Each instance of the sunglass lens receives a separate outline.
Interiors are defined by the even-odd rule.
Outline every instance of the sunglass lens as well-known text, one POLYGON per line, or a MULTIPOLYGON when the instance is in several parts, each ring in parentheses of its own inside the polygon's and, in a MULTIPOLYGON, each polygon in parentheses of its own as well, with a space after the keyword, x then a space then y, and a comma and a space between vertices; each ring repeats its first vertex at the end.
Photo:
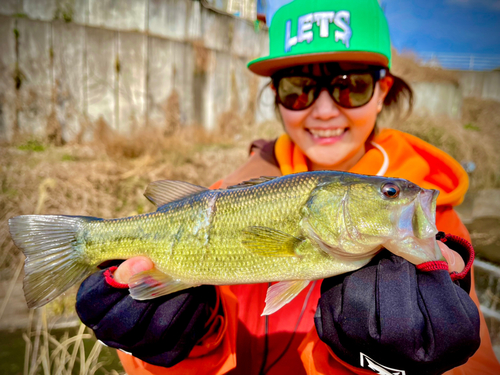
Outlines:
POLYGON ((296 77, 285 77, 280 80, 278 87, 279 100, 285 108, 293 110, 300 110, 308 107, 315 101, 315 92, 317 89, 317 82, 309 77, 302 77, 298 76, 296 77))
POLYGON ((373 76, 369 73, 353 73, 337 77, 331 82, 332 96, 338 104, 346 108, 353 108, 362 106, 369 102, 373 95, 374 89, 374 81, 373 76))

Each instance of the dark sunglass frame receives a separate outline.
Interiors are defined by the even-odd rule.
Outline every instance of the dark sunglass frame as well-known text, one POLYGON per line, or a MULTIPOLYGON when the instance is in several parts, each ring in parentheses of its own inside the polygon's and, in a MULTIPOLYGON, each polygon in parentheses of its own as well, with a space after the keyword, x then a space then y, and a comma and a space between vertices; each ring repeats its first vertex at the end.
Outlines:
POLYGON ((372 99, 375 89, 376 82, 387 76, 387 70, 384 68, 378 68, 374 69, 370 69, 346 71, 342 72, 339 74, 334 74, 326 76, 317 76, 305 73, 289 74, 278 74, 273 76, 272 79, 273 84, 276 89, 276 96, 278 104, 283 105, 286 109, 295 111, 304 110, 308 108, 314 104, 323 89, 327 91, 334 102, 341 107, 349 109, 361 107, 365 105, 372 99), (335 79, 340 77, 344 79, 353 74, 368 74, 372 76, 373 82, 371 95, 367 99, 367 100, 357 105, 353 105, 349 106, 344 103, 340 103, 333 95, 333 89, 335 86, 331 84, 335 79), (313 100, 308 104, 299 108, 291 108, 284 103, 279 93, 279 86, 282 79, 287 78, 291 78, 294 77, 305 77, 314 80, 318 87, 314 93, 313 100))

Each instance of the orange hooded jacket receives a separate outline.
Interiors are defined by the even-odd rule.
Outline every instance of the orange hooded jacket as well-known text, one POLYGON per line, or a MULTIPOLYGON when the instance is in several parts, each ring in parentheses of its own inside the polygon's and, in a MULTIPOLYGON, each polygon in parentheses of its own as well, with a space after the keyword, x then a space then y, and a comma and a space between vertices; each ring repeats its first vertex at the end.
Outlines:
MULTIPOLYGON (((225 315, 215 317, 206 335, 200 340, 187 358, 170 369, 151 365, 123 352, 117 352, 128 375, 199 374, 258 374, 263 368, 266 374, 374 374, 369 370, 356 368, 338 359, 318 337, 313 320, 320 294, 320 281, 315 281, 288 304, 267 318, 259 316, 263 310, 268 284, 237 285, 217 287, 225 315)), ((376 136, 361 159, 349 172, 404 178, 428 189, 438 189, 440 193, 437 202, 437 228, 441 231, 457 235, 470 241, 470 236, 453 208, 462 202, 468 187, 468 175, 453 158, 431 145, 413 136, 399 131, 386 129, 376 136)), ((283 134, 272 148, 272 142, 253 153, 248 162, 223 180, 217 182, 211 188, 221 188, 264 175, 278 175, 308 171, 305 157, 287 136, 283 134)), ((480 312, 481 324, 481 346, 466 364, 446 373, 454 375, 475 375, 500 374, 500 366, 494 354, 484 318, 480 312)), ((479 304, 474 288, 473 281, 470 295, 479 308, 479 304)))

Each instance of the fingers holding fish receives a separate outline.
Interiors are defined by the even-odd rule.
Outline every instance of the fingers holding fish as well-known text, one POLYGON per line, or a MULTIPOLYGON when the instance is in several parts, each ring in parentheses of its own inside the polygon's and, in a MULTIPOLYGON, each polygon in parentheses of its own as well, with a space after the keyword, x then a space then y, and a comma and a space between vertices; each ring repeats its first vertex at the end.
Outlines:
POLYGON ((448 264, 449 270, 450 273, 454 272, 461 273, 465 267, 465 263, 462 257, 458 253, 451 249, 445 244, 438 240, 437 242, 442 254, 446 260, 448 264))
POLYGON ((134 275, 154 268, 154 263, 147 257, 143 256, 137 256, 129 259, 124 262, 117 268, 113 274, 113 278, 119 283, 124 284, 128 284, 130 278, 134 275))

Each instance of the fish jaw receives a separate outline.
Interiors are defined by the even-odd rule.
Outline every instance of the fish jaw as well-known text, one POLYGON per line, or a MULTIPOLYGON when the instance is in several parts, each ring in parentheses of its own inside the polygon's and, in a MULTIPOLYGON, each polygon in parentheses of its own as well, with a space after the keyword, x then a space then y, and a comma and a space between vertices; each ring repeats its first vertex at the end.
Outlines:
POLYGON ((430 261, 434 261, 443 259, 440 249, 437 245, 435 237, 438 232, 435 224, 436 216, 436 202, 439 191, 435 190, 421 189, 412 203, 401 210, 397 219, 397 231, 396 236, 385 242, 384 245, 388 250, 414 264, 419 264, 430 261))

